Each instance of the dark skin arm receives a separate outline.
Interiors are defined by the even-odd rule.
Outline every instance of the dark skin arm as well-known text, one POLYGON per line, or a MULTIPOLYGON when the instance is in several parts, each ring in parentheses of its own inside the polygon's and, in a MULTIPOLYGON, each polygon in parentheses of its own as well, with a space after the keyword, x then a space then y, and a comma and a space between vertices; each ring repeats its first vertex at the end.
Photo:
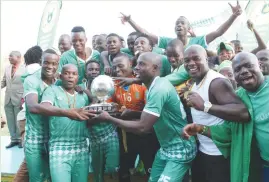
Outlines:
POLYGON ((79 94, 83 94, 83 91, 88 97, 90 102, 92 102, 92 104, 99 102, 98 101, 98 99, 92 95, 90 91, 87 89, 83 89, 82 87, 78 86, 76 86, 75 88, 75 92, 76 90, 79 94))
POLYGON ((254 27, 252 22, 249 20, 247 22, 248 27, 254 34, 258 44, 258 47, 251 51, 251 53, 255 54, 261 50, 266 49, 267 49, 267 47, 265 43, 257 31, 254 27))
POLYGON ((104 51, 100 54, 100 58, 104 65, 105 74, 106 74, 110 75, 112 72, 112 70, 109 64, 108 55, 108 51, 104 51))
POLYGON ((138 111, 127 109, 126 109, 122 112, 121 117, 123 119, 140 119, 141 117, 142 111, 138 111))
POLYGON ((153 42, 154 45, 158 43, 158 36, 154 34, 148 32, 148 31, 141 27, 136 23, 132 20, 130 15, 128 16, 124 15, 126 14, 121 13, 122 15, 121 20, 123 24, 126 22, 127 22, 138 32, 140 32, 144 34, 148 35, 153 42))
POLYGON ((183 138, 188 139, 192 136, 194 136, 198 134, 201 134, 210 138, 211 138, 210 128, 208 126, 207 128, 207 132, 206 132, 202 134, 204 127, 204 125, 202 125, 193 123, 191 124, 187 124, 183 129, 183 130, 182 134, 183 138))
POLYGON ((207 44, 211 43, 213 41, 217 38, 223 35, 230 27, 239 15, 241 15, 242 11, 238 1, 237 0, 237 4, 236 6, 232 6, 229 2, 229 4, 231 8, 233 13, 226 22, 223 23, 217 30, 210 33, 206 35, 206 40, 207 44))
POLYGON ((82 91, 88 96, 88 97, 91 102, 91 104, 98 103, 98 98, 94 97, 88 89, 86 89, 82 91))
MULTIPOLYGON (((237 97, 235 92, 231 84, 227 79, 221 78, 217 78, 211 82, 209 89, 209 100, 212 104, 212 106, 209 110, 208 113, 215 116, 228 121, 243 122, 249 122, 250 120, 250 116, 246 107, 241 100, 237 97)), ((198 110, 203 111, 204 111, 204 101, 199 94, 195 93, 196 92, 191 92, 188 96, 189 100, 187 100, 188 105, 193 107, 198 110)))
MULTIPOLYGON (((94 117, 93 121, 90 120, 89 122, 93 122, 95 123, 101 121, 108 121, 114 124, 123 129, 127 132, 138 133, 138 134, 143 133, 147 133, 151 131, 153 127, 153 125, 157 122, 158 118, 157 116, 152 115, 145 112, 142 112, 140 120, 133 121, 131 120, 124 120, 115 118, 109 115, 107 112, 103 111, 98 115, 99 116, 94 117)), ((96 112, 94 111, 90 111, 94 114, 91 116, 95 116, 96 112)))
POLYGON ((141 82, 140 78, 133 78, 119 77, 113 77, 113 80, 117 81, 115 80, 117 80, 121 81, 117 84, 122 87, 125 86, 133 84, 142 84, 142 80, 141 82))
POLYGON ((85 120, 89 119, 90 114, 88 111, 81 109, 67 109, 69 110, 61 109, 59 108, 51 105, 51 103, 43 102, 45 103, 38 104, 38 98, 37 94, 30 94, 26 96, 26 105, 28 106, 30 113, 34 114, 38 114, 48 116, 52 116, 69 117, 70 119, 77 120, 85 120))

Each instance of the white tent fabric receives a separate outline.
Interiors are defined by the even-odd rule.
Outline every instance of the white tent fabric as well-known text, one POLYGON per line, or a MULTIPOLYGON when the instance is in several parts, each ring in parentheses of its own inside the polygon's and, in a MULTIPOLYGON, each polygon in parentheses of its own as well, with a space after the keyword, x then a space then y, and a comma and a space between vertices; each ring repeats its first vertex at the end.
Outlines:
MULTIPOLYGON (((268 32, 269 28, 269 0, 257 1, 251 0, 247 5, 245 10, 242 15, 238 17, 238 18, 224 35, 218 38, 209 45, 208 49, 215 51, 218 44, 223 41, 226 42, 237 39, 241 41, 244 47, 244 49, 248 51, 254 49, 257 45, 256 40, 253 33, 248 29, 246 23, 249 18, 253 22, 256 29, 259 33, 265 42, 269 44, 269 36, 268 32)), ((231 14, 230 8, 228 7, 223 11, 216 15, 208 18, 196 21, 191 22, 194 31, 197 35, 201 35, 206 34, 213 30, 216 30, 222 23, 228 19, 231 14)))

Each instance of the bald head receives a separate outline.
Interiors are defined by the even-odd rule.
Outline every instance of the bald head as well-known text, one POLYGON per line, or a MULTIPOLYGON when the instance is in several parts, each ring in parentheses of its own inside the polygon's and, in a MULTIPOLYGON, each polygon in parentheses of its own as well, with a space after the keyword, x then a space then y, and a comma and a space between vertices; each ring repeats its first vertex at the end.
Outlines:
POLYGON ((95 40, 95 42, 96 50, 101 53, 102 52, 106 50, 107 49, 106 42, 106 37, 108 37, 104 34, 100 34, 102 35, 97 36, 95 40))
POLYGON ((232 63, 233 70, 235 77, 236 82, 237 80, 238 85, 242 86, 242 87, 251 92, 255 92, 260 86, 262 83, 264 78, 260 69, 259 64, 257 57, 253 54, 248 52, 241 52, 236 55, 232 63))
POLYGON ((160 71, 162 64, 162 57, 159 55, 155 53, 151 52, 146 52, 144 53, 143 53, 138 57, 137 64, 135 68, 135 70, 137 74, 140 78, 144 84, 146 84, 148 83, 157 76, 160 76, 160 71))
POLYGON ((186 70, 192 78, 198 82, 201 80, 199 79, 203 79, 209 69, 207 58, 207 53, 205 49, 202 46, 198 45, 192 45, 185 50, 184 55, 184 66, 186 70))
POLYGON ((181 50, 180 51, 184 52, 184 46, 181 40, 180 40, 176 38, 176 39, 171 40, 168 44, 167 47, 177 47, 181 50))
POLYGON ((113 64, 115 62, 117 62, 121 61, 125 63, 129 63, 130 65, 131 62, 130 57, 126 54, 121 54, 117 55, 113 60, 113 64))
POLYGON ((259 51, 256 55, 258 59, 264 59, 265 58, 269 59, 269 50, 268 49, 264 49, 264 50, 259 51))
POLYGON ((67 34, 64 34, 60 36, 58 44, 58 47, 61 53, 62 54, 67 51, 71 49, 72 45, 71 37, 67 34))
POLYGON ((9 54, 11 55, 18 56, 16 57, 21 57, 21 53, 18 51, 13 51, 9 54))
POLYGON ((207 57, 207 52, 206 51, 202 46, 198 45, 193 45, 189 46, 186 50, 185 49, 184 56, 186 52, 187 55, 189 52, 197 52, 199 55, 207 57))
POLYGON ((60 76, 60 78, 62 81, 62 86, 67 90, 69 90, 74 89, 77 84, 78 80, 78 69, 76 65, 72 64, 67 64, 63 66, 60 76))
POLYGON ((77 72, 78 74, 78 69, 76 65, 72 64, 67 64, 63 66, 62 69, 61 74, 62 74, 67 70, 72 70, 73 72, 77 72))
POLYGON ((152 64, 153 65, 159 66, 157 67, 160 69, 162 65, 162 57, 158 54, 151 52, 145 52, 147 53, 143 53, 139 56, 138 60, 143 60, 148 62, 152 64))
POLYGON ((269 75, 269 50, 267 49, 259 51, 256 55, 258 59, 263 75, 269 75))
POLYGON ((257 58, 254 54, 247 52, 241 52, 239 53, 235 56, 233 60, 233 64, 232 64, 234 68, 234 65, 237 65, 241 63, 242 62, 248 62, 258 67, 259 67, 259 63, 257 58))
POLYGON ((20 64, 21 60, 21 53, 18 51, 13 51, 9 54, 9 58, 10 64, 15 65, 16 65, 20 64))
POLYGON ((62 34, 64 35, 61 35, 59 39, 68 39, 71 43, 71 39, 70 35, 66 34, 62 34))

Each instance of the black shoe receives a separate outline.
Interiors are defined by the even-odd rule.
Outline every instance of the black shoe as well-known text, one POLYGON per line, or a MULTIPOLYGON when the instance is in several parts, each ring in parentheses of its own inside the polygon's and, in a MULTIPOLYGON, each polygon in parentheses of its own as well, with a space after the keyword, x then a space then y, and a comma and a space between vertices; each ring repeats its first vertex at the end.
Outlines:
POLYGON ((7 149, 11 148, 19 144, 19 142, 11 142, 10 144, 6 146, 6 150, 7 149))
POLYGON ((19 142, 18 147, 19 148, 23 148, 22 142, 19 142))

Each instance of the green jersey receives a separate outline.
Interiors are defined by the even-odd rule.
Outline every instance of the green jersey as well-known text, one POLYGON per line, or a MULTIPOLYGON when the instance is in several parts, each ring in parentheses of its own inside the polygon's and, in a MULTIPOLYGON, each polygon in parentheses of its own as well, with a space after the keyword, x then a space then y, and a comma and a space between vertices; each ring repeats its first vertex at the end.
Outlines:
POLYGON ((103 64, 101 64, 100 59, 100 54, 98 51, 94 50, 92 50, 92 52, 88 59, 85 61, 80 58, 76 55, 75 50, 71 50, 67 51, 61 56, 58 68, 58 72, 61 73, 62 69, 63 66, 67 64, 72 64, 76 65, 78 69, 79 77, 78 84, 82 83, 82 81, 85 77, 85 65, 88 60, 93 59, 100 62, 101 73, 103 73, 103 64))
POLYGON ((152 83, 148 91, 147 96, 147 102, 143 111, 158 117, 158 121, 154 125, 154 129, 161 146, 160 153, 167 158, 174 159, 181 161, 189 162, 195 157, 196 153, 196 144, 193 138, 186 140, 181 137, 181 132, 183 128, 187 123, 185 116, 184 110, 182 104, 176 91, 172 84, 165 78, 156 77, 152 83))
MULTIPOLYGON (((188 38, 188 42, 186 46, 184 47, 185 49, 192 45, 197 44, 205 48, 206 49, 207 47, 206 36, 198 36, 196 37, 190 37, 188 38)), ((158 47, 165 49, 168 45, 168 44, 172 39, 173 41, 173 38, 163 37, 159 37, 158 43, 158 47)))
MULTIPOLYGON (((54 144, 61 145, 77 145, 86 142, 87 132, 86 121, 78 121, 65 117, 49 117, 50 140, 50 145, 54 144)), ((52 105, 59 108, 64 109, 70 109, 70 107, 75 108, 81 108, 89 105, 88 98, 86 94, 78 94, 76 91, 74 95, 72 95, 67 92, 60 86, 49 86, 43 94, 42 98, 42 102, 48 102, 52 105)))
POLYGON ((190 77, 187 71, 185 70, 184 65, 181 65, 180 67, 174 70, 173 71, 173 72, 165 77, 165 78, 169 80, 172 85, 176 86, 181 84, 190 79, 190 77))
POLYGON ((132 51, 128 48, 121 48, 120 51, 124 53, 128 54, 128 55, 133 57, 134 55, 132 51))
MULTIPOLYGON (((157 47, 153 47, 153 48, 152 52, 163 55, 164 53, 164 49, 157 47)), ((127 54, 131 56, 134 56, 133 52, 128 48, 121 48, 120 51, 127 54)))
POLYGON ((252 103, 254 114, 254 131, 257 141, 258 145, 261 155, 262 159, 266 161, 269 161, 269 148, 268 150, 269 144, 269 98, 269 77, 265 77, 265 81, 263 83, 256 92, 248 92, 248 94, 252 103))
MULTIPOLYGON (((49 138, 49 133, 48 129, 49 127, 48 122, 46 117, 38 114, 34 114, 30 113, 29 108, 27 104, 25 104, 26 108, 26 116, 25 137, 25 141, 31 144, 41 144, 47 142, 49 138)), ((44 91, 48 86, 45 82, 42 81, 41 76, 41 68, 40 70, 31 75, 26 77, 23 84, 24 88, 24 97, 25 97, 30 94, 36 94, 38 97, 38 103, 42 102, 41 101, 41 98, 44 91)))
POLYGON ((162 65, 160 71, 160 76, 163 77, 169 75, 171 72, 171 65, 167 58, 167 56, 162 55, 162 65))

